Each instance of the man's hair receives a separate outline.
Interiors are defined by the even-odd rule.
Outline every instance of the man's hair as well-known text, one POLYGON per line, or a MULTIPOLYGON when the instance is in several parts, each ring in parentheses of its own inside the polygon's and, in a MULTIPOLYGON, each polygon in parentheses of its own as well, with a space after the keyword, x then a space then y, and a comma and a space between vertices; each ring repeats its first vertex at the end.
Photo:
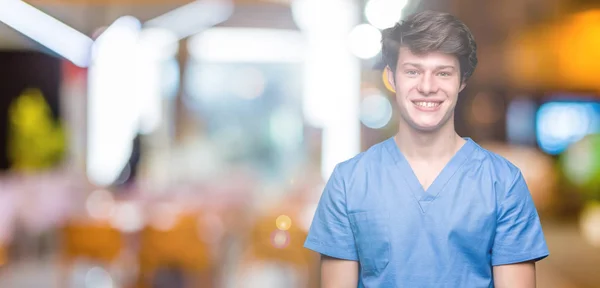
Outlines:
POLYGON ((404 21, 399 22, 393 27, 384 30, 382 34, 382 54, 384 63, 391 68, 392 72, 396 72, 396 67, 401 47, 408 47, 412 53, 419 54, 424 54, 432 52, 439 52, 453 55, 457 57, 459 61, 462 82, 466 81, 473 73, 478 62, 476 53, 477 47, 473 36, 468 27, 461 21, 452 15, 447 13, 432 11, 425 11, 411 15, 404 21))

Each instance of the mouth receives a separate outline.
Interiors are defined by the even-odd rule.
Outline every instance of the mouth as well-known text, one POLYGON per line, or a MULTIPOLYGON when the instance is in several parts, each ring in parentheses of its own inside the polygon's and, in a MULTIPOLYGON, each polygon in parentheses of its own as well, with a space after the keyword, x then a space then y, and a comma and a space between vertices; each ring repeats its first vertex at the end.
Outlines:
POLYGON ((425 111, 435 111, 439 109, 441 105, 444 101, 411 101, 418 110, 425 111))

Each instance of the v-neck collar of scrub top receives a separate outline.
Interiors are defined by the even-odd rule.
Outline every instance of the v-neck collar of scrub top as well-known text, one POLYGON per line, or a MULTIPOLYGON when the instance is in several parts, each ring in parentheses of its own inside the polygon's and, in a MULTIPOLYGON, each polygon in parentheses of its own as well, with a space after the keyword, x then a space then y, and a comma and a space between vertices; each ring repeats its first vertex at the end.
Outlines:
POLYGON ((418 205, 422 213, 426 213, 428 207, 438 196, 452 177, 463 165, 470 157, 476 145, 469 137, 462 138, 466 141, 450 160, 436 177, 426 191, 424 189, 406 158, 404 156, 395 142, 394 137, 390 137, 386 142, 387 149, 391 155, 393 160, 398 168, 400 169, 400 173, 406 182, 418 205))

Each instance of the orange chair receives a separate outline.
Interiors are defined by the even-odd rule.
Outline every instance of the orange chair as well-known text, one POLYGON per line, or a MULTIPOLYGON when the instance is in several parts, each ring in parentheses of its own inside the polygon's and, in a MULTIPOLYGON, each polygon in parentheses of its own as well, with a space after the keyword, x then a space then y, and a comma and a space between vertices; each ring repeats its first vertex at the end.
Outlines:
POLYGON ((193 280, 193 287, 212 287, 214 280, 210 271, 214 268, 212 264, 211 247, 204 241, 199 236, 203 228, 199 220, 199 215, 194 213, 185 213, 178 216, 173 226, 167 229, 161 230, 151 226, 146 226, 142 231, 140 237, 139 262, 139 273, 138 287, 149 287, 158 270, 164 268, 175 268, 179 269, 188 275, 198 276, 193 280))
POLYGON ((0 242, 0 268, 4 266, 7 262, 7 257, 5 247, 0 242))
POLYGON ((112 227, 108 222, 94 221, 70 221, 62 228, 61 233, 62 238, 61 247, 61 287, 65 287, 68 275, 73 264, 76 260, 83 259, 90 260, 104 266, 108 266, 117 261, 124 248, 124 240, 120 231, 112 227))
POLYGON ((302 247, 307 234, 295 225, 293 225, 286 231, 278 230, 275 224, 276 220, 279 215, 270 215, 259 220, 252 230, 251 235, 251 250, 254 257, 263 260, 279 261, 289 263, 300 266, 307 266, 310 260, 310 254, 302 247))
POLYGON ((96 261, 108 263, 117 259, 124 245, 122 236, 120 231, 112 227, 109 223, 98 222, 77 223, 71 222, 64 227, 62 232, 63 238, 63 256, 65 260, 73 260, 77 258, 88 258, 96 261))
POLYGON ((292 266, 300 276, 300 278, 308 281, 304 284, 308 287, 317 287, 313 285, 318 283, 316 272, 318 261, 318 257, 313 253, 303 247, 304 242, 308 233, 293 223, 294 216, 290 214, 292 221, 292 225, 286 230, 281 230, 277 227, 276 222, 277 218, 284 213, 269 213, 269 215, 261 217, 251 229, 249 242, 247 248, 246 254, 249 259, 244 259, 244 264, 248 267, 252 267, 252 261, 265 262, 271 262, 280 263, 292 266))

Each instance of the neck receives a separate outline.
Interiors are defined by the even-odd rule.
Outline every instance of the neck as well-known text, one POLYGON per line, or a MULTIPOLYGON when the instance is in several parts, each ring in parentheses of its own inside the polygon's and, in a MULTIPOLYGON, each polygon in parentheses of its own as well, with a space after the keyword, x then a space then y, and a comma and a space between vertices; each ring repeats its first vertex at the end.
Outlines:
POLYGON ((418 131, 411 127, 406 122, 401 121, 398 133, 396 135, 395 140, 400 150, 406 158, 417 160, 430 161, 451 158, 462 146, 466 142, 455 131, 452 118, 438 130, 429 132, 418 131))

